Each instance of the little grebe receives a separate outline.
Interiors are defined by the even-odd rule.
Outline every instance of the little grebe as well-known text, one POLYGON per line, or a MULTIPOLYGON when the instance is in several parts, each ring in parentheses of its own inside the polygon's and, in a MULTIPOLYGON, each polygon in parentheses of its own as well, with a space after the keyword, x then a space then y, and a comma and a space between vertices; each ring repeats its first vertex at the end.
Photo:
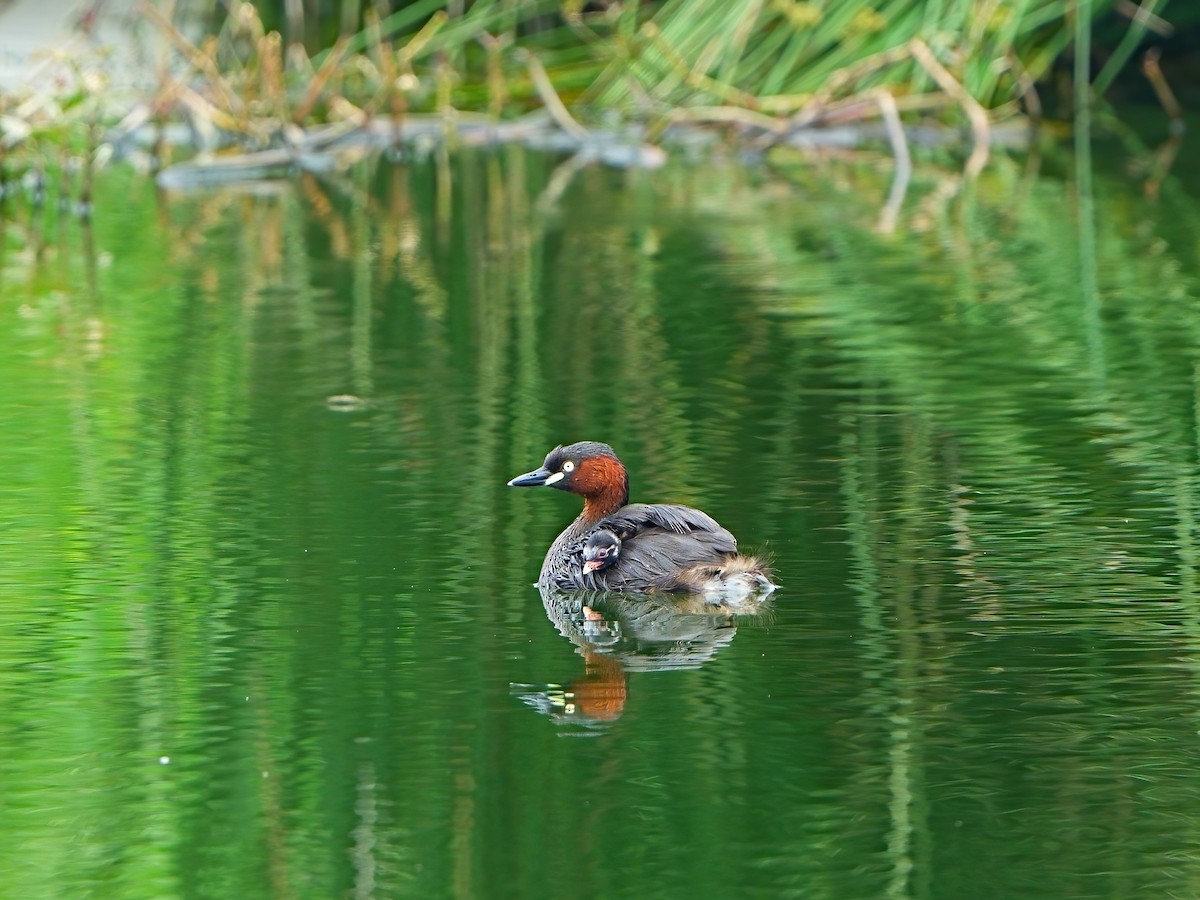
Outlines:
POLYGON ((544 587, 639 592, 679 591, 720 593, 732 587, 737 593, 774 591, 767 567, 757 559, 738 555, 735 537, 705 513, 691 507, 667 504, 630 504, 626 470, 610 446, 597 442, 581 442, 552 449, 539 469, 511 479, 509 486, 551 486, 583 496, 584 510, 553 542, 542 564, 538 584, 544 587))

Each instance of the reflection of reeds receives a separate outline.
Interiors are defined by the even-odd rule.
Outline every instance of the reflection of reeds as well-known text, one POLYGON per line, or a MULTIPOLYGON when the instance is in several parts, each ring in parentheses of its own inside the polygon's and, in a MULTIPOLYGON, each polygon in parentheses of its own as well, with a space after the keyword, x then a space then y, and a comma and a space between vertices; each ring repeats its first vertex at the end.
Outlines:
MULTIPOLYGON (((1034 84, 1073 40, 1084 63, 1077 73, 1080 97, 1086 92, 1090 19, 1081 12, 1071 30, 1066 0, 1033 0, 1016 10, 960 0, 931 6, 918 0, 897 0, 882 12, 865 0, 826 5, 785 0, 673 0, 659 5, 615 4, 593 11, 541 0, 516 4, 503 0, 478 0, 462 7, 442 0, 414 3, 384 18, 368 9, 360 31, 357 4, 343 4, 340 34, 330 47, 310 56, 300 4, 290 4, 285 37, 267 28, 253 5, 239 2, 208 36, 190 34, 146 0, 138 8, 177 58, 108 139, 123 151, 152 134, 162 155, 165 121, 187 122, 185 141, 203 155, 229 142, 247 151, 284 150, 289 154, 272 161, 274 174, 328 151, 334 135, 370 132, 379 116, 386 117, 394 140, 414 112, 437 112, 452 133, 460 110, 486 110, 494 120, 510 119, 539 106, 573 139, 584 144, 593 138, 578 118, 622 117, 647 123, 646 133, 656 139, 667 125, 734 124, 760 146, 794 139, 816 125, 883 118, 895 147, 901 113, 918 114, 951 106, 961 109, 974 134, 967 174, 977 174, 988 154, 990 117, 1007 118, 1022 99, 1039 115, 1034 84)), ((95 157, 97 130, 84 127, 98 109, 118 118, 127 111, 106 108, 104 88, 84 62, 74 64, 77 93, 57 104, 40 94, 17 104, 0 100, 0 149, 19 144, 38 154, 38 142, 79 145, 85 161, 95 157)), ((1140 16, 1117 55, 1126 59, 1145 26, 1140 16)), ((1104 87, 1115 70, 1110 62, 1100 78, 1104 87)), ((1161 95, 1166 83, 1146 70, 1161 95)))
MULTIPOLYGON (((1004 514, 986 500, 991 486, 1014 477, 1028 484, 1012 514, 1052 544, 1060 542, 1064 557, 1079 556, 1076 575, 1108 571, 1125 557, 1124 541, 1149 541, 1146 521, 1131 520, 1097 542, 1085 511, 1092 505, 1085 494, 1036 490, 1078 470, 1077 452, 1092 458, 1100 445, 1113 447, 1091 462, 1111 474, 1105 493, 1126 496, 1124 468, 1131 464, 1162 490, 1159 512, 1169 517, 1177 462, 1190 444, 1172 427, 1169 447, 1150 437, 1171 421, 1180 398, 1165 404, 1146 393, 1190 378, 1190 364, 1180 367, 1179 347, 1200 336, 1188 298, 1195 289, 1170 226, 1152 209, 1098 216, 1080 198, 1072 217, 1091 224, 1065 245, 1052 210, 1072 206, 1072 194, 1048 179, 1025 186, 1026 200, 1010 208, 1011 185, 1024 177, 1016 166, 1002 164, 925 226, 932 229, 928 238, 909 233, 900 246, 863 239, 866 210, 849 230, 819 211, 826 203, 815 203, 811 217, 794 203, 774 204, 766 194, 751 216, 730 211, 721 247, 740 277, 755 285, 762 303, 788 319, 797 336, 828 332, 852 365, 846 374, 854 383, 881 385, 897 407, 923 410, 935 432, 957 435, 944 495, 930 499, 963 553, 957 564, 994 615, 1004 568, 1028 564, 1027 555, 1013 546, 1007 554, 989 545, 1004 514), (1081 423, 1078 445, 1067 454, 1045 446, 1041 420, 1049 407, 1081 423), (954 358, 995 359, 988 379, 959 383, 954 364, 930 367, 940 348, 955 347, 954 358), (941 285, 913 304, 902 287, 917 270, 941 285), (1140 259, 1134 269, 1102 266, 1101 259, 1140 259), (1140 342, 1147 350, 1136 363, 1128 354, 1140 342), (1027 348, 1019 361, 1005 356, 1013 346, 1027 348), (1171 321, 1189 336, 1170 339, 1171 321), (1055 384, 1051 397, 1038 384, 1055 384), (1106 298, 1102 317, 1095 297, 1106 298), (873 264, 860 267, 865 253, 873 264)), ((841 211, 859 200, 861 188, 796 168, 797 189, 826 198, 840 196, 841 211)), ((746 204, 744 189, 711 180, 702 206, 711 215, 746 204)), ((1171 206, 1193 223, 1196 218, 1174 198, 1171 206)))

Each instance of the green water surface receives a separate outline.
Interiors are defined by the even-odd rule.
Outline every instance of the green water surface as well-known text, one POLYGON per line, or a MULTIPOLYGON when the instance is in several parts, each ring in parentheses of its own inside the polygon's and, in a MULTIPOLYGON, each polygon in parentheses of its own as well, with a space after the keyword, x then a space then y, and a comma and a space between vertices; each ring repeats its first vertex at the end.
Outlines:
POLYGON ((1200 897, 1200 525, 1200 206, 1195 182, 1169 178, 1154 198, 1123 157, 1082 179, 1069 152, 994 158, 979 181, 963 184, 953 164, 920 163, 894 235, 875 228, 891 172, 885 157, 668 166, 657 173, 582 168, 514 147, 408 162, 382 161, 254 190, 158 197, 150 179, 116 167, 100 181, 94 226, 13 200, 0 211, 0 896, 7 898, 878 898, 1200 897), (599 602, 600 622, 532 587, 544 549, 579 506, 567 493, 505 488, 558 441, 609 441, 630 466, 634 499, 696 504, 773 561, 782 588, 768 609, 734 618, 599 602))

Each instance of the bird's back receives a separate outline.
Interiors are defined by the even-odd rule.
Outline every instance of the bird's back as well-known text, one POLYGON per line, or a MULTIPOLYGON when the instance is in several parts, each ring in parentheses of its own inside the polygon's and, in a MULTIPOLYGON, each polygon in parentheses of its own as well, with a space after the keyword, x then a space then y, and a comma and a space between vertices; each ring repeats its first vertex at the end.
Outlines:
POLYGON ((667 504, 632 504, 624 507, 600 522, 597 527, 612 530, 623 542, 616 565, 594 574, 598 589, 629 590, 665 589, 683 571, 699 565, 724 565, 737 551, 736 541, 731 533, 702 511, 686 506, 667 504))

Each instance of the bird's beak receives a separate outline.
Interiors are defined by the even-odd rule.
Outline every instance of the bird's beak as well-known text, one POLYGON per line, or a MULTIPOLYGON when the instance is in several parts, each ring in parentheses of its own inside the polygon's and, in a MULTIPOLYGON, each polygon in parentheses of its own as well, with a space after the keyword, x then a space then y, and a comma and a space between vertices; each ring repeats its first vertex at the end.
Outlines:
POLYGON ((603 560, 598 559, 594 560, 588 560, 583 563, 583 570, 585 573, 594 571, 602 566, 603 560))
POLYGON ((554 483, 550 480, 553 474, 558 474, 561 480, 561 473, 553 473, 544 466, 535 470, 515 477, 506 484, 511 487, 541 486, 554 483))

